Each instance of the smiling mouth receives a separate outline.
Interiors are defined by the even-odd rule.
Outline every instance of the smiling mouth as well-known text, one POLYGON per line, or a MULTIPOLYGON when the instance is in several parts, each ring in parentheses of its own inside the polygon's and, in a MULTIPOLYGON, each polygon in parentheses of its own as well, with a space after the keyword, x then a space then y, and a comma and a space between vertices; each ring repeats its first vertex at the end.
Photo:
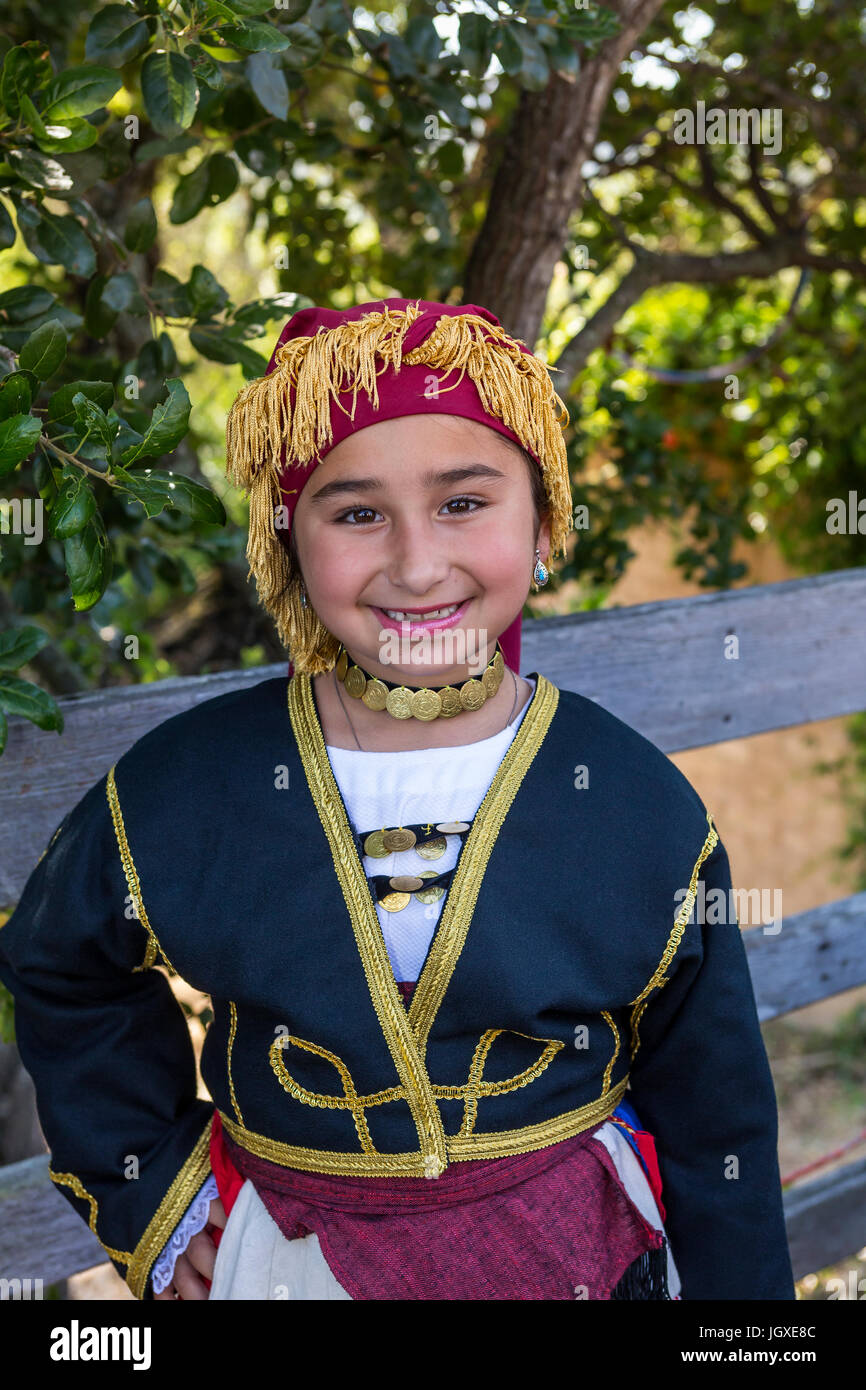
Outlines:
POLYGON ((451 616, 467 603, 469 599, 464 599, 459 602, 433 609, 419 610, 392 610, 385 608, 379 608, 386 616, 395 621, 419 619, 423 621, 429 621, 451 616))

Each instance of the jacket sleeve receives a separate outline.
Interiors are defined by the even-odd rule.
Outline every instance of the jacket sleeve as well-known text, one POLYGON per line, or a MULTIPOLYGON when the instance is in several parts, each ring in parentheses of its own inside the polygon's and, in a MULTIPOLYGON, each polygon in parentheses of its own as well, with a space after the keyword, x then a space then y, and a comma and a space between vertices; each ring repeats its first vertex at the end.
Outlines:
POLYGON ((163 973, 152 966, 158 955, 152 929, 141 924, 133 909, 107 797, 106 778, 101 778, 66 816, 27 881, 16 909, 0 931, 0 978, 14 997, 16 1041, 24 1065, 34 1082, 39 1120, 50 1151, 49 1172, 53 1182, 90 1227, 137 1299, 152 1299, 151 1266, 209 1173, 209 1133, 214 1105, 197 1097, 195 1058, 185 1016, 163 973))
POLYGON ((682 1284, 682 1299, 794 1300, 796 1296, 786 1235, 777 1147, 778 1119, 774 1086, 760 1027, 745 949, 730 893, 731 879, 727 853, 720 839, 702 867, 705 896, 699 889, 678 948, 661 985, 647 996, 637 1023, 637 1050, 632 1055, 630 1089, 640 1121, 655 1138, 666 1215, 665 1226, 682 1284))

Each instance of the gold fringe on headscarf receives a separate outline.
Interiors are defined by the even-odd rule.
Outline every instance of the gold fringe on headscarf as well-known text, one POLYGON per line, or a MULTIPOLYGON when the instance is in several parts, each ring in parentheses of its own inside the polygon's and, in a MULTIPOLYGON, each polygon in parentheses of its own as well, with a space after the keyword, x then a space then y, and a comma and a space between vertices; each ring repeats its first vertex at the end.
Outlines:
POLYGON ((332 669, 341 643, 301 601, 302 580, 293 572, 287 548, 278 537, 276 525, 280 500, 281 449, 286 444, 286 467, 308 463, 332 437, 330 398, 354 420, 359 389, 366 391, 376 409, 379 404, 377 377, 392 365, 398 373, 403 362, 461 374, 452 386, 437 384, 438 396, 454 388, 468 371, 486 411, 501 420, 539 460, 550 509, 551 555, 565 554, 565 543, 572 526, 572 501, 563 428, 570 421, 567 408, 555 390, 546 363, 520 350, 519 341, 477 314, 442 315, 432 333, 405 356, 402 351, 406 330, 424 312, 417 303, 402 309, 385 308, 312 335, 292 338, 277 349, 273 371, 246 384, 233 403, 226 425, 227 475, 235 484, 248 490, 250 510, 247 556, 261 601, 274 618, 281 641, 289 650, 295 670, 315 675, 332 669), (353 391, 352 411, 347 411, 337 396, 353 391), (289 394, 295 388, 294 414, 289 394))

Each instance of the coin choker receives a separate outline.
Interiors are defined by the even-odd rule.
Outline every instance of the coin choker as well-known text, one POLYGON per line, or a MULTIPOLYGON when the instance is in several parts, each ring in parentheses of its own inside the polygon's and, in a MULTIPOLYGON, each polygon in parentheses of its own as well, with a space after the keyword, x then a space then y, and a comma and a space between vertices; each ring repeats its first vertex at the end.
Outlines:
POLYGON ((463 711, 480 709, 497 692, 505 673, 504 658, 497 638, 494 654, 479 678, 470 678, 458 686, 447 685, 434 689, 425 686, 417 689, 372 676, 350 658, 342 643, 334 669, 336 676, 353 698, 360 699, 372 710, 384 710, 397 719, 415 718, 427 722, 436 718, 451 718, 463 711))

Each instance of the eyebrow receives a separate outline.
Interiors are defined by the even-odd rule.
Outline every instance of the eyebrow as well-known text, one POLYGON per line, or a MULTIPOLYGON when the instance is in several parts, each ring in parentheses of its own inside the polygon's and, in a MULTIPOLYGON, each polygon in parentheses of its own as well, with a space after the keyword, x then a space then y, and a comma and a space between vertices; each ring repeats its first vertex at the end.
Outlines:
MULTIPOLYGON (((456 484, 473 479, 502 480, 507 476, 488 464, 474 463, 443 470, 428 470, 421 476, 421 482, 424 487, 430 489, 448 484, 456 484)), ((370 492, 380 491, 385 485, 384 480, 373 477, 364 477, 354 479, 336 480, 326 483, 309 497, 312 503, 322 503, 334 497, 363 491, 370 492)))

